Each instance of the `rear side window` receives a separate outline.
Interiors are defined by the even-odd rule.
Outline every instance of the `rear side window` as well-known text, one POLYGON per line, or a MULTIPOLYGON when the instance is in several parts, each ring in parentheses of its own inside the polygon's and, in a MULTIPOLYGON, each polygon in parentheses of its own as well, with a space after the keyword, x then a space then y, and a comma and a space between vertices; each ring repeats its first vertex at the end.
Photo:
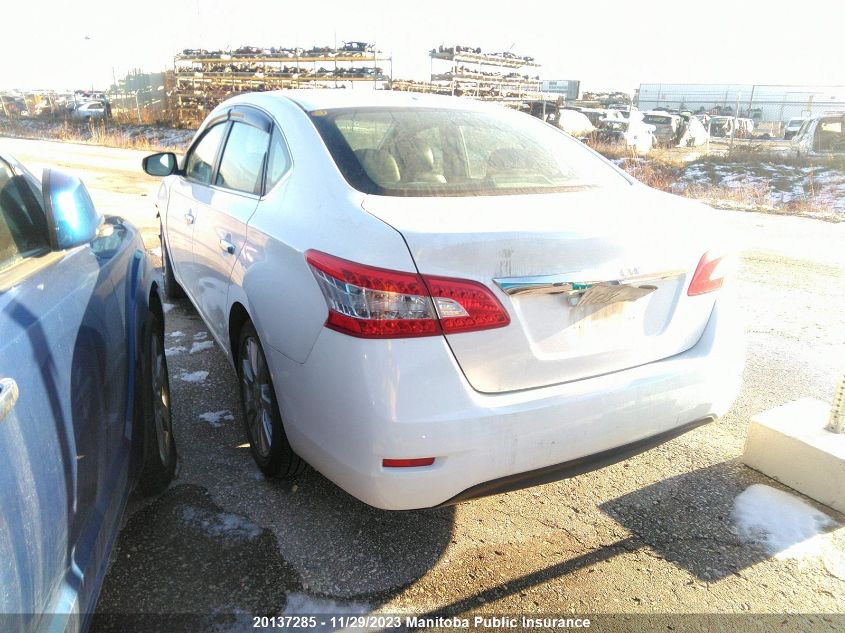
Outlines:
POLYGON ((266 183, 266 191, 272 189, 281 179, 291 166, 291 161, 289 152, 287 146, 281 133, 278 129, 274 129, 269 153, 266 183))
POLYGON ((213 126, 207 130, 202 138, 187 157, 185 169, 186 177, 199 183, 210 185, 215 159, 226 128, 226 123, 224 122, 213 126))
POLYGON ((0 159, 0 271, 9 268, 22 259, 49 249, 46 221, 39 197, 33 187, 24 176, 15 174, 10 165, 0 159))
POLYGON ((263 171, 269 144, 269 133, 246 123, 234 122, 223 152, 215 184, 242 192, 260 194, 263 171))

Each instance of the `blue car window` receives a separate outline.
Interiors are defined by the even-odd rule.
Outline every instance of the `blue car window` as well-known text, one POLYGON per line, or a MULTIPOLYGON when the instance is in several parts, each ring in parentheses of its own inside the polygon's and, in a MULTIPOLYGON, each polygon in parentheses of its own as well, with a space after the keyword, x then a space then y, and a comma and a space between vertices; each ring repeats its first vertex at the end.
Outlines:
POLYGON ((24 176, 16 174, 8 163, 0 159, 0 270, 4 270, 14 265, 22 259, 40 253, 49 248, 48 235, 45 216, 39 199, 24 176))

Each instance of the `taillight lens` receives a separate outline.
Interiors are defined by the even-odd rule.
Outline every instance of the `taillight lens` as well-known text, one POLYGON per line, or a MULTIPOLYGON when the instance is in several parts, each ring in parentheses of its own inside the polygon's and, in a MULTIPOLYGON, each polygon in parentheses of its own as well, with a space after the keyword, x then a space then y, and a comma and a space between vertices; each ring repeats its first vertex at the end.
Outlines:
POLYGON ((491 291, 482 284, 473 281, 420 275, 362 265, 310 249, 305 255, 328 305, 329 315, 326 326, 349 335, 368 338, 392 338, 424 336, 472 331, 504 326, 509 323, 508 315, 491 291))
POLYGON ((489 289, 482 284, 472 281, 423 275, 424 280, 434 300, 441 325, 446 334, 501 327, 509 324, 509 317, 503 307, 489 289))
POLYGON ((728 258, 724 255, 708 251, 702 256, 694 273, 687 292, 688 296, 695 296, 711 292, 717 290, 722 287, 724 283, 728 258))

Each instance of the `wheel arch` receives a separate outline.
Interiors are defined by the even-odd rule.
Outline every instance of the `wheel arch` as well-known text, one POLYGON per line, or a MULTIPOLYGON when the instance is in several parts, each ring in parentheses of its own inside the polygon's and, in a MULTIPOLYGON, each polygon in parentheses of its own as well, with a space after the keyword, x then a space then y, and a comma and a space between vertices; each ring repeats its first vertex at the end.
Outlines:
POLYGON ((231 363, 235 366, 238 345, 238 341, 242 327, 247 322, 253 322, 251 317, 246 307, 239 301, 235 301, 230 308, 228 323, 228 335, 229 355, 231 363))
POLYGON ((149 310, 155 314, 163 330, 164 326, 164 313, 163 304, 160 297, 158 280, 151 283, 148 299, 148 304, 149 310))

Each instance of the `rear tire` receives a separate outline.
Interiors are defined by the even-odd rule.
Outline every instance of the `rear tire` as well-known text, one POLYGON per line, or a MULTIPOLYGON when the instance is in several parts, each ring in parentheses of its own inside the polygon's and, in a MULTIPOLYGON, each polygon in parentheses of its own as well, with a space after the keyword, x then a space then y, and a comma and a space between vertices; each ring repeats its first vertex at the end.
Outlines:
POLYGON ((138 486, 139 491, 146 496, 157 494, 165 490, 175 476, 178 458, 173 431, 168 370, 164 348, 164 328, 155 313, 150 312, 144 329, 143 342, 143 354, 141 376, 136 387, 140 401, 141 421, 141 435, 143 439, 143 457, 142 468, 138 486))
POLYGON ((160 239, 164 285, 164 296, 168 299, 179 299, 186 296, 183 289, 176 280, 172 268, 172 264, 164 235, 163 227, 160 227, 160 239))
POLYGON ((305 462, 294 452, 287 439, 277 401, 276 393, 260 340, 252 323, 248 321, 242 326, 238 341, 237 368, 245 429, 249 442, 252 455, 258 467, 266 476, 286 478, 300 474, 305 469, 305 462))

